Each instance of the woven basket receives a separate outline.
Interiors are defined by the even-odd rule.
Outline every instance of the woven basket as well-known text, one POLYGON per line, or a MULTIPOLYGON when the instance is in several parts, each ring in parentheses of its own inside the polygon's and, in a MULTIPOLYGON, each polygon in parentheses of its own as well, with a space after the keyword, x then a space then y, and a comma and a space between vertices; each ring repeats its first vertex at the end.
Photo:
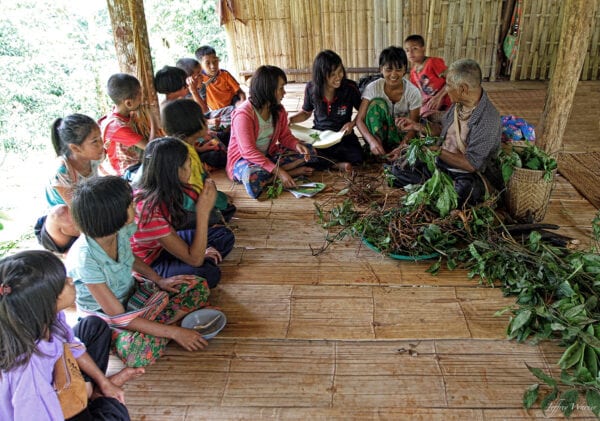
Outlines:
POLYGON ((523 141, 512 141, 508 142, 502 141, 501 144, 501 148, 508 154, 514 149, 518 152, 530 145, 534 145, 534 143, 533 142, 523 141))
POLYGON ((519 168, 515 168, 513 173, 508 183, 506 192, 507 200, 507 205, 509 213, 514 219, 520 222, 538 222, 542 221, 546 213, 556 173, 556 168, 552 173, 552 179, 549 181, 544 180, 544 171, 519 168))

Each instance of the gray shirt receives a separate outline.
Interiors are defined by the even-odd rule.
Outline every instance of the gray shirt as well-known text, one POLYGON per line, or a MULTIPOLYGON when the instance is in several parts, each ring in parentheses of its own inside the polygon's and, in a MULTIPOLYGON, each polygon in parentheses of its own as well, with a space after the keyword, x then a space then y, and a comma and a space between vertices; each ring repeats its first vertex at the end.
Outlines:
MULTIPOLYGON (((478 104, 475 108, 467 124, 469 131, 467 135, 465 157, 474 168, 481 172, 485 172, 497 155, 500 147, 501 137, 501 120, 498 112, 490 100, 485 91, 483 91, 482 96, 478 104)), ((449 128, 453 123, 455 104, 453 104, 443 117, 441 137, 445 137, 449 128)))

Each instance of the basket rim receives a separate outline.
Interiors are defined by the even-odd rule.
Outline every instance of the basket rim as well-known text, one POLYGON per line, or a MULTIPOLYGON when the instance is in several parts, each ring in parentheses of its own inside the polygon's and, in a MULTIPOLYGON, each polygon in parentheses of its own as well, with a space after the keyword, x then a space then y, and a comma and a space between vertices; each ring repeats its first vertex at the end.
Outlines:
MULTIPOLYGON (((536 170, 527 168, 519 167, 513 167, 514 171, 518 171, 535 172, 546 172, 546 170, 536 170)), ((556 173, 558 169, 559 168, 556 168, 552 170, 552 173, 556 173)))

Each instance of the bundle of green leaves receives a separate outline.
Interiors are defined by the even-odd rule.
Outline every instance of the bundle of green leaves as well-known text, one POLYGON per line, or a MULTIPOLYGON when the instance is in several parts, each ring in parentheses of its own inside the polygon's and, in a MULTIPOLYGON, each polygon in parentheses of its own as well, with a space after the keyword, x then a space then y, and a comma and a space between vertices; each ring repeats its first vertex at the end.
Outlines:
POLYGON ((598 417, 600 410, 600 258, 596 250, 582 251, 573 251, 546 243, 538 232, 533 231, 524 243, 516 241, 507 233, 497 229, 495 235, 474 236, 466 248, 449 250, 447 256, 449 268, 460 267, 469 270, 469 276, 491 284, 501 281, 504 294, 516 296, 516 303, 496 313, 512 312, 507 329, 507 337, 522 342, 529 341, 536 343, 542 340, 557 339, 566 348, 556 365, 562 370, 560 378, 555 378, 542 372, 540 368, 528 367, 532 374, 540 380, 525 391, 522 403, 529 409, 539 399, 541 409, 546 410, 552 402, 557 401, 564 414, 570 416, 579 398, 584 395, 587 404, 598 417), (544 393, 539 384, 545 384, 550 390, 544 393))
MULTIPOLYGON (((404 189, 409 193, 405 198, 403 204, 409 211, 414 211, 420 207, 425 206, 438 214, 442 218, 448 215, 450 211, 458 207, 458 196, 454 188, 454 184, 450 176, 440 170, 435 163, 436 159, 439 155, 439 151, 433 151, 428 147, 439 144, 439 137, 428 136, 421 138, 416 138, 411 140, 404 154, 404 158, 410 167, 414 166, 418 161, 424 162, 432 176, 422 184, 405 186, 404 189)), ((394 175, 384 169, 384 175, 388 180, 393 181, 394 175)))
POLYGON ((547 153, 530 142, 526 142, 526 146, 512 146, 507 150, 501 149, 498 159, 499 159, 503 178, 505 183, 509 181, 513 173, 515 168, 523 168, 533 170, 544 171, 544 180, 551 181, 553 172, 557 167, 557 163, 556 159, 549 155, 547 153))
MULTIPOLYGON (((384 254, 426 254, 432 251, 439 252, 442 257, 427 270, 436 275, 445 260, 448 269, 462 268, 468 271, 468 276, 493 285, 501 284, 504 294, 515 296, 515 304, 496 313, 511 312, 511 317, 507 327, 507 337, 522 342, 529 341, 534 342, 551 339, 557 340, 565 349, 556 364, 561 370, 560 377, 556 378, 535 367, 527 367, 539 381, 526 389, 522 404, 528 409, 539 401, 542 410, 546 410, 554 401, 566 416, 570 416, 580 398, 584 397, 587 405, 596 416, 600 416, 600 298, 600 212, 592 222, 593 243, 590 250, 578 251, 552 245, 534 230, 525 241, 516 241, 504 227, 492 207, 493 200, 474 207, 447 211, 438 205, 446 181, 439 175, 432 178, 431 185, 421 184, 395 203, 373 203, 367 210, 357 210, 350 199, 328 212, 316 204, 319 219, 324 228, 343 227, 336 236, 327 239, 332 242, 347 235, 367 240, 384 254)), ((543 170, 549 178, 556 167, 555 160, 533 145, 529 145, 523 148, 503 153, 504 165, 509 171, 507 180, 515 167, 543 170)), ((433 165, 436 154, 425 147, 425 140, 420 139, 411 144, 405 156, 415 163, 417 159, 433 165)))

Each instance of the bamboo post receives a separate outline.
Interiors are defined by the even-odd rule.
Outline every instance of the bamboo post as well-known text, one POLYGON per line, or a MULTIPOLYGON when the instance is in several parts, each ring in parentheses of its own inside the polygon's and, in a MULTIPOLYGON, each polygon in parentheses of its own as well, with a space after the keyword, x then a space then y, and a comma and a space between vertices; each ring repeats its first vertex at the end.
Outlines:
POLYGON ((544 108, 538 130, 540 137, 539 143, 542 149, 551 155, 556 156, 561 148, 563 136, 571 109, 573 100, 590 40, 593 20, 597 3, 584 0, 565 0, 564 9, 559 46, 555 68, 547 91, 544 108))

